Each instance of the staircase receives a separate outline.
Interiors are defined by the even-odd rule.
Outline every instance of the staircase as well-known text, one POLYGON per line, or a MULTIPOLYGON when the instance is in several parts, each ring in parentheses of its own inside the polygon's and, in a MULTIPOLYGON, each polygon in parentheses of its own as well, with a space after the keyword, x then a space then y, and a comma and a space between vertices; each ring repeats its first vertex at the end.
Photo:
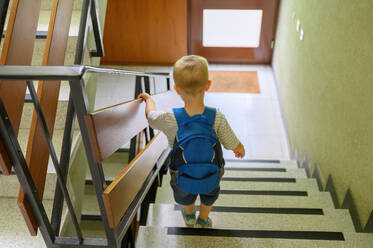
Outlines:
MULTIPOLYGON (((335 209, 329 192, 320 192, 316 180, 308 178, 303 168, 298 168, 296 161, 232 161, 226 163, 224 176, 221 183, 221 193, 212 210, 210 216, 213 221, 213 229, 186 228, 181 213, 182 206, 175 204, 169 183, 170 175, 164 175, 162 185, 158 190, 155 203, 150 205, 146 226, 140 226, 136 244, 137 248, 184 247, 323 247, 337 247, 364 248, 373 247, 373 239, 372 235, 356 233, 348 210, 340 209, 335 209)), ((196 205, 199 205, 198 199, 196 205)))

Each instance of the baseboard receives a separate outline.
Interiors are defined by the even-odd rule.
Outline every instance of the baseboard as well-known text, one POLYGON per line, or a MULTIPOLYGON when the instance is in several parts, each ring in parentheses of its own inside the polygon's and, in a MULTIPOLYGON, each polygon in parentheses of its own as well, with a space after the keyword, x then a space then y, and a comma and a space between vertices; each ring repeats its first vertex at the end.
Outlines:
POLYGON ((295 148, 293 153, 292 155, 292 159, 295 160, 298 166, 298 168, 301 168, 301 165, 299 157, 298 149, 296 148, 295 148))
POLYGON ((287 127, 284 115, 283 107, 280 94, 275 71, 275 70, 272 64, 272 73, 274 81, 276 93, 278 98, 278 101, 280 109, 280 113, 284 129, 286 141, 287 154, 289 158, 292 158, 290 141, 289 136, 288 127, 287 127))
POLYGON ((312 178, 315 178, 319 189, 321 191, 323 191, 323 187, 321 175, 319 167, 316 163, 314 166, 314 170, 312 176, 312 178))
POLYGON ((348 209, 350 213, 355 229, 356 232, 363 232, 361 222, 358 215, 357 209, 352 196, 351 191, 352 190, 348 189, 345 196, 344 200, 341 207, 343 209, 348 209))
POLYGON ((307 176, 309 178, 311 177, 309 164, 307 159, 306 155, 305 155, 301 165, 301 168, 304 168, 307 176))
POLYGON ((335 208, 340 208, 340 204, 339 204, 336 191, 333 183, 332 176, 330 175, 329 174, 325 188, 325 192, 326 191, 330 192, 335 208))
POLYGON ((373 211, 372 211, 368 220, 363 231, 364 232, 369 233, 373 233, 373 211))

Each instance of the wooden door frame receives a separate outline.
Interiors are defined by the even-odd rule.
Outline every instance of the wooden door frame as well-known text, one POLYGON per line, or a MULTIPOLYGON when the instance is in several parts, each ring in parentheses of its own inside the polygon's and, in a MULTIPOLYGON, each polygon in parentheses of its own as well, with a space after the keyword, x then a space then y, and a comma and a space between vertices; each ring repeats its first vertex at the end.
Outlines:
POLYGON ((229 0, 225 1, 217 0, 188 0, 188 54, 197 54, 206 57, 210 63, 236 63, 259 64, 270 64, 272 59, 273 49, 271 46, 275 36, 279 9, 280 0, 229 0), (220 9, 262 9, 266 8, 269 11, 263 11, 262 24, 260 40, 260 46, 256 48, 228 47, 203 47, 202 42, 202 34, 203 24, 202 20, 203 16, 203 9, 209 9, 207 8, 220 9))

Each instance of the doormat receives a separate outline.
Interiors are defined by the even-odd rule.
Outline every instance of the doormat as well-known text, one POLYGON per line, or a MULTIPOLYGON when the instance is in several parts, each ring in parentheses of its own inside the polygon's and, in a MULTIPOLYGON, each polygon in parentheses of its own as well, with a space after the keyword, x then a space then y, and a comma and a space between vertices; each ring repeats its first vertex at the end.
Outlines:
POLYGON ((256 94, 260 93, 257 72, 255 71, 209 71, 209 78, 211 81, 211 86, 208 92, 214 92, 235 93, 252 93, 256 94))

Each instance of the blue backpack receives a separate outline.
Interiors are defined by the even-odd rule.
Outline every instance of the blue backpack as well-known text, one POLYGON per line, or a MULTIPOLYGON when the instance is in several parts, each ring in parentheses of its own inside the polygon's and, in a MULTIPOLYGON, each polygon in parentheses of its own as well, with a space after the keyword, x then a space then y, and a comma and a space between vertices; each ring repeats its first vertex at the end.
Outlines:
POLYGON ((222 150, 215 131, 213 128, 217 109, 205 107, 203 114, 198 114, 190 117, 186 112, 184 108, 177 108, 173 110, 178 125, 178 129, 171 155, 170 166, 171 170, 177 171, 177 185, 185 192, 193 194, 208 194, 219 186, 219 171, 224 165, 224 160, 222 154, 222 150))

